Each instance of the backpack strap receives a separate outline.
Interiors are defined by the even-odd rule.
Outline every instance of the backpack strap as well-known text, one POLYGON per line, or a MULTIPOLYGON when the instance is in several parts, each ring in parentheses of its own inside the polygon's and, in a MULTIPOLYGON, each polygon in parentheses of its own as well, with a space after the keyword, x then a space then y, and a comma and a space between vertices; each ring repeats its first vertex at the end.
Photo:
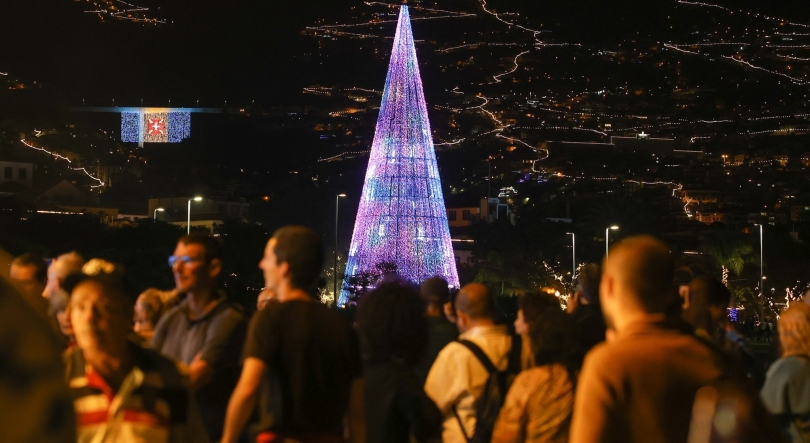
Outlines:
MULTIPOLYGON (((457 342, 469 349, 484 367, 490 375, 498 371, 489 358, 480 347, 471 341, 462 339, 463 340, 457 340, 457 342)), ((454 405, 453 412, 458 422, 460 429, 465 440, 468 443, 470 442, 470 438, 467 434, 463 423, 454 405)))
POLYGON ((489 358, 480 347, 470 340, 461 340, 456 341, 461 344, 470 350, 476 357, 485 368, 489 374, 498 372, 497 368, 494 365, 489 358))

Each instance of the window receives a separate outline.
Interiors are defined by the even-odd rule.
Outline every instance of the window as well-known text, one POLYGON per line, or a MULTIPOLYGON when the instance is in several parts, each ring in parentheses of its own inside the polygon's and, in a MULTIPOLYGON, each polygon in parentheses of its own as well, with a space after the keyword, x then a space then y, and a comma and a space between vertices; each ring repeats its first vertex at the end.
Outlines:
POLYGON ((18 171, 18 179, 21 180, 26 180, 27 178, 27 169, 23 168, 19 168, 18 171))
POLYGON ((463 210, 462 213, 462 220, 466 220, 464 221, 470 220, 470 210, 463 210))
POLYGON ((448 221, 455 221, 456 219, 456 211, 448 211, 448 221))
POLYGON ((12 179, 13 177, 13 168, 11 167, 5 167, 4 170, 4 178, 7 179, 12 179))

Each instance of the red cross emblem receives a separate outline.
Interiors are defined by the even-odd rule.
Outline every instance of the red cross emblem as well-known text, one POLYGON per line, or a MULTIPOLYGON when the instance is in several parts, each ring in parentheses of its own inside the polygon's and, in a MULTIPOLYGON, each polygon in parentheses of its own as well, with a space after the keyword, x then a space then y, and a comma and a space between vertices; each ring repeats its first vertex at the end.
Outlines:
POLYGON ((165 124, 164 120, 159 118, 153 119, 148 119, 148 135, 163 135, 165 132, 165 124))

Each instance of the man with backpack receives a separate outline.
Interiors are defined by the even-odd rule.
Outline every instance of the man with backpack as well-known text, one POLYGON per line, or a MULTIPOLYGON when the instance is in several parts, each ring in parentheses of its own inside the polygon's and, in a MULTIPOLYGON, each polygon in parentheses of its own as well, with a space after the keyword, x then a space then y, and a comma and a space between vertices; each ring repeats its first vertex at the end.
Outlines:
POLYGON ((442 349, 429 371, 425 385, 425 391, 444 415, 442 438, 443 443, 489 442, 494 424, 512 379, 519 370, 519 344, 514 347, 518 352, 510 352, 513 348, 513 337, 508 333, 506 325, 496 325, 494 302, 486 286, 479 283, 472 283, 464 286, 458 294, 455 303, 459 341, 452 342, 442 349))

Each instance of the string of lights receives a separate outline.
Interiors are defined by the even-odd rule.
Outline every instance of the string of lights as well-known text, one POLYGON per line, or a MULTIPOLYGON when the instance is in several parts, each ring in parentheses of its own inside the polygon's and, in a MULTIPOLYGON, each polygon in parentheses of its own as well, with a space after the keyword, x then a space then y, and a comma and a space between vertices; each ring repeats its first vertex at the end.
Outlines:
MULTIPOLYGON (((402 4, 369 161, 346 266, 346 277, 371 271, 383 263, 394 263, 400 276, 417 283, 436 275, 444 277, 451 286, 458 287, 459 283, 450 236, 440 180, 410 23, 408 7, 402 4)), ((348 301, 350 286, 347 278, 338 303, 343 306, 348 301)))
MULTIPOLYGON (((33 145, 24 138, 20 140, 26 147, 40 151, 52 156, 58 160, 63 160, 67 161, 69 165, 72 165, 72 161, 67 157, 57 153, 49 151, 43 148, 33 145)), ((71 170, 80 171, 84 172, 88 177, 98 182, 98 185, 91 185, 91 188, 96 188, 105 186, 104 182, 91 174, 83 167, 77 168, 70 167, 71 170)))

